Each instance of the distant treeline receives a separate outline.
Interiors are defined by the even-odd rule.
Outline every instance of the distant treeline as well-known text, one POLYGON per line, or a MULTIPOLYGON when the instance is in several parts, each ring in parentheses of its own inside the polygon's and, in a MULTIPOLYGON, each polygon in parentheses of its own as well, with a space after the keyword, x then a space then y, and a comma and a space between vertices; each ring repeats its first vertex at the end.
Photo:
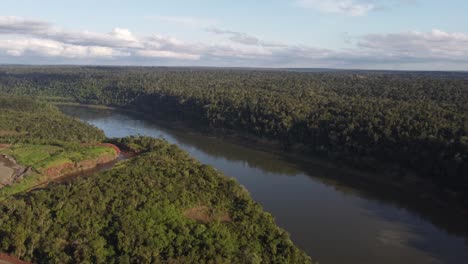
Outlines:
POLYGON ((100 142, 106 139, 103 131, 93 126, 65 115, 54 106, 48 103, 36 101, 30 98, 5 96, 0 96, 0 143, 17 143, 74 145, 74 144, 100 142))
POLYGON ((359 164, 378 162, 388 162, 417 171, 421 176, 466 191, 468 186, 468 74, 421 73, 381 72, 299 72, 229 69, 114 67, 1 67, 0 72, 0 92, 19 95, 43 96, 53 100, 136 108, 145 112, 171 114, 199 121, 208 126, 245 132, 261 137, 278 140, 286 147, 302 146, 314 153, 359 164))

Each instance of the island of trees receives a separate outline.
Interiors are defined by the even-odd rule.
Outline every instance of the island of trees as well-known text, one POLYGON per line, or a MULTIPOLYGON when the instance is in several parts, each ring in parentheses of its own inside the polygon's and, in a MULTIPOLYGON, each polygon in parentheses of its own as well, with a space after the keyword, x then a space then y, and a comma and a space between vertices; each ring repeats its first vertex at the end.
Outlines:
POLYGON ((310 258, 293 244, 285 231, 276 226, 273 217, 262 209, 236 181, 223 175, 212 167, 202 164, 177 147, 163 140, 146 137, 132 137, 117 139, 107 139, 99 129, 61 114, 55 107, 49 104, 18 97, 0 97, 0 152, 15 158, 18 164, 32 166, 31 170, 11 186, 3 186, 0 190, 4 199, 0 203, 0 251, 22 260, 39 263, 311 263, 310 258), (122 151, 135 154, 130 158, 122 161, 107 171, 102 171, 87 177, 79 177, 68 183, 53 183, 44 188, 27 191, 17 187, 37 180, 42 168, 46 168, 51 164, 81 160, 108 154, 115 150, 109 146, 118 146, 122 151), (16 187, 18 192, 1 192, 16 187))

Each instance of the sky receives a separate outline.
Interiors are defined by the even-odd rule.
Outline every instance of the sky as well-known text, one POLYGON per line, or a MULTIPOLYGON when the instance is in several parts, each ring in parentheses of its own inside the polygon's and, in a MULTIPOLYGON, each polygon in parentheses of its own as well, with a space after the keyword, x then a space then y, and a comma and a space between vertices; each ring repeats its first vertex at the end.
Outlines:
POLYGON ((83 0, 77 1, 55 0, 0 0, 0 64, 46 64, 188 66, 248 67, 370 69, 405 70, 468 70, 468 1, 464 0, 250 0, 227 1, 223 0, 164 1, 154 0, 83 0))

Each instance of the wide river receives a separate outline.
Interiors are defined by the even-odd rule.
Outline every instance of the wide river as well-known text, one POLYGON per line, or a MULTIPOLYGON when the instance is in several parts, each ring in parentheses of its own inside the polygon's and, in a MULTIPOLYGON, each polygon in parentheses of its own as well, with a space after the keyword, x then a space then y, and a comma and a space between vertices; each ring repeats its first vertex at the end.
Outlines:
POLYGON ((419 202, 409 196, 368 185, 352 178, 346 170, 325 162, 310 161, 306 162, 286 156, 276 151, 209 136, 194 129, 180 127, 132 113, 72 106, 60 106, 63 112, 92 124, 103 130, 108 137, 124 137, 130 135, 146 135, 156 137, 162 137, 184 149, 203 163, 210 164, 227 175, 235 178, 247 188, 253 198, 275 217, 277 224, 289 232, 294 243, 322 264, 349 263, 354 264, 417 263, 452 263, 457 264, 468 263, 468 221, 449 208, 439 209, 429 203, 419 202))

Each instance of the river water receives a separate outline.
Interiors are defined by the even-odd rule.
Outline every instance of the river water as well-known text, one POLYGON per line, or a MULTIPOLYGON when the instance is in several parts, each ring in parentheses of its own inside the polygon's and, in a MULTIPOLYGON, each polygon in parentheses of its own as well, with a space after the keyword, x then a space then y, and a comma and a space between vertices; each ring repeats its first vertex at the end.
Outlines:
POLYGON ((63 112, 92 124, 103 130, 108 137, 124 137, 130 135, 144 135, 163 138, 178 145, 202 162, 213 166, 227 175, 235 178, 247 188, 254 200, 258 202, 275 217, 277 224, 289 232, 294 243, 322 264, 349 263, 353 264, 392 263, 452 263, 457 264, 468 263, 468 220, 449 208, 436 208, 430 203, 419 202, 410 195, 405 195, 378 188, 353 179, 345 169, 337 168, 328 162, 306 162, 286 156, 279 152, 209 136, 194 129, 172 125, 166 122, 146 118, 137 114, 112 110, 93 109, 75 106, 60 106, 63 112))

